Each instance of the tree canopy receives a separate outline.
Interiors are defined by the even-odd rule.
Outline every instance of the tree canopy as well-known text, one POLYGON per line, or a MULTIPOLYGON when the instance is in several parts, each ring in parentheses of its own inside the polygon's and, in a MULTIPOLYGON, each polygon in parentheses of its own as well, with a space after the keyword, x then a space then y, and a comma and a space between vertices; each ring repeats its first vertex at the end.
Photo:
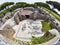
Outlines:
POLYGON ((0 11, 7 7, 9 7, 9 6, 14 4, 14 2, 6 2, 0 5, 0 11))
POLYGON ((40 7, 50 8, 48 4, 41 2, 38 2, 34 3, 34 4, 40 7))
POLYGON ((47 1, 45 2, 51 5, 55 8, 59 10, 60 12, 60 3, 59 3, 55 1, 47 1))
POLYGON ((37 2, 33 4, 29 4, 25 2, 16 2, 18 3, 10 2, 6 2, 2 4, 0 4, 0 18, 2 15, 2 17, 8 12, 14 11, 14 10, 18 8, 31 7, 37 8, 38 6, 41 7, 47 8, 52 11, 56 13, 54 10, 50 9, 49 5, 46 3, 41 2, 37 2), (14 5, 13 6, 13 4, 14 4, 14 5), (11 5, 12 5, 12 6, 11 7, 11 5), (7 7, 8 7, 8 8, 7 9, 7 7), (1 11, 2 10, 4 11, 1 11))

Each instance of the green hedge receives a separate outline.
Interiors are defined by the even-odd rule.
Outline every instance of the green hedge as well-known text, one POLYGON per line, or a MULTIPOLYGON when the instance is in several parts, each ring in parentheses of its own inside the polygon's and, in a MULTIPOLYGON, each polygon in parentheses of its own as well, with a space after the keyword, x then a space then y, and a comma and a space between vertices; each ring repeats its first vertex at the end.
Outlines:
POLYGON ((35 44, 41 44, 46 42, 50 40, 55 37, 55 35, 49 34, 46 36, 46 33, 44 36, 40 37, 38 37, 32 36, 31 43, 32 45, 35 44))

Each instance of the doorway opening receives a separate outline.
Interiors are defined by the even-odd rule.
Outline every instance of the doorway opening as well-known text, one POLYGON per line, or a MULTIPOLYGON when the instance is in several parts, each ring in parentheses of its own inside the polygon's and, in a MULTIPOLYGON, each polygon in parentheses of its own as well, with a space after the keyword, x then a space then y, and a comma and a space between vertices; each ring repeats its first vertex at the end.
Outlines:
POLYGON ((29 15, 25 15, 27 19, 28 17, 29 19, 29 15))

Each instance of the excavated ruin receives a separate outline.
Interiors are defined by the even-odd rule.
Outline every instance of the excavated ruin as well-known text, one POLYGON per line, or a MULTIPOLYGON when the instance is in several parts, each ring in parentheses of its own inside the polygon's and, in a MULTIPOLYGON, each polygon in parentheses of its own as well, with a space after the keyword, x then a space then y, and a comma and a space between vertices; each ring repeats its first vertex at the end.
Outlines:
MULTIPOLYGON (((34 24, 36 20, 42 20, 49 21, 53 21, 54 19, 47 13, 41 9, 37 8, 28 7, 22 8, 17 9, 12 12, 8 12, 2 19, 3 24, 0 28, 1 29, 0 32, 3 32, 1 33, 0 34, 1 34, 6 37, 9 38, 13 38, 13 34, 15 37, 18 31, 16 30, 22 30, 20 29, 21 27, 20 28, 21 25, 19 24, 22 24, 23 20, 27 20, 27 24, 28 22, 29 24, 29 25, 33 25, 32 27, 36 26, 38 29, 38 24, 41 28, 39 28, 40 30, 39 35, 41 32, 41 31, 42 26, 40 21, 37 21, 36 23, 37 25, 34 25, 34 24), (33 20, 33 23, 31 24, 30 23, 28 20, 33 20), (40 26, 39 24, 40 22, 40 26), (21 22, 22 23, 20 23, 20 22, 21 22), (6 33, 6 34, 5 35, 5 33, 6 33)), ((29 28, 28 30, 30 30, 29 28)), ((32 30, 33 30, 33 29, 32 28, 32 30)), ((26 31, 27 31, 27 30, 26 29, 26 31)), ((32 32, 32 31, 31 30, 31 32, 32 32)), ((37 32, 38 32, 38 31, 37 30, 37 32)), ((25 32, 24 31, 24 33, 25 33, 25 32)), ((20 33, 19 32, 19 34, 20 34, 20 33)))

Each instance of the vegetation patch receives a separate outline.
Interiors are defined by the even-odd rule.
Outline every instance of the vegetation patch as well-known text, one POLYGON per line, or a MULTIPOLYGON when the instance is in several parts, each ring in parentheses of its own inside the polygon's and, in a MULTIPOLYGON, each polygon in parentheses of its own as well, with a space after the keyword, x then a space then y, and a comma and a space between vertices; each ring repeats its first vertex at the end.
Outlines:
POLYGON ((45 21, 43 21, 42 24, 42 31, 45 32, 52 29, 52 28, 49 22, 45 21))
POLYGON ((46 32, 44 36, 40 37, 38 37, 32 36, 31 43, 31 45, 37 44, 41 44, 46 42, 50 40, 56 36, 54 35, 53 35, 50 33, 46 32))

